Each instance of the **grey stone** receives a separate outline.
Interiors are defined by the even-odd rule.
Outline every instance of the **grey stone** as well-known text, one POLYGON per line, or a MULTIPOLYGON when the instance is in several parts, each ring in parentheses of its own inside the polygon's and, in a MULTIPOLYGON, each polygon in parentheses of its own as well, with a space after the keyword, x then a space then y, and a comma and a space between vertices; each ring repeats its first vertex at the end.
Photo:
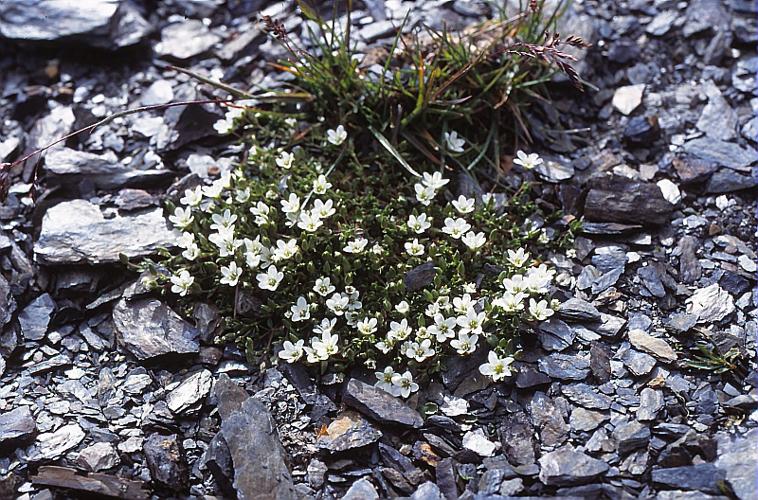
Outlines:
POLYGON ((140 101, 143 106, 147 106, 168 103, 173 99, 174 95, 171 81, 161 79, 154 82, 146 89, 144 91, 141 96, 140 101))
MULTIPOLYGON (((47 465, 39 467, 36 474, 29 478, 36 488, 43 486, 51 486, 57 489, 70 490, 59 493, 68 497, 79 498, 120 498, 132 500, 147 500, 150 496, 146 485, 140 481, 124 479, 114 475, 99 473, 82 474, 74 468, 47 465)), ((43 490, 32 498, 35 500, 53 500, 50 490, 43 490)), ((8 494, 8 499, 14 496, 8 494)))
POLYGON ((664 406, 665 401, 662 392, 649 387, 647 387, 642 389, 640 396, 640 404, 636 413, 638 421, 645 422, 650 422, 655 420, 659 412, 664 406))
POLYGON ((589 361, 581 357, 562 354, 560 353, 554 353, 550 355, 539 359, 538 364, 539 370, 552 378, 556 378, 562 380, 582 380, 586 378, 589 373, 589 361))
POLYGON ((184 455, 184 451, 177 435, 166 436, 159 434, 152 434, 143 442, 143 452, 152 478, 155 482, 176 492, 186 491, 189 481, 189 470, 184 455))
POLYGON ((379 496, 373 484, 366 478, 362 478, 354 482, 342 498, 342 500, 378 500, 379 496))
POLYGON ((648 25, 646 28, 646 32, 654 36, 662 36, 669 32, 674 22, 680 15, 674 10, 663 10, 656 15, 648 25))
POLYGON ((541 392, 536 392, 532 398, 530 405, 530 409, 533 425, 538 429, 543 446, 556 446, 561 444, 568 438, 569 428, 562 412, 557 405, 555 401, 541 392))
POLYGON ((520 493, 524 490, 523 480, 520 478, 516 478, 512 479, 503 481, 500 487, 499 492, 500 495, 507 497, 518 495, 520 493))
POLYGON ((721 493, 719 486, 720 483, 726 480, 726 473, 715 465, 711 463, 700 464, 668 468, 653 469, 651 476, 652 482, 659 487, 673 489, 697 490, 703 492, 717 494, 721 493))
POLYGON ((382 436, 381 430, 379 430, 357 413, 352 411, 347 411, 340 414, 333 420, 330 423, 326 430, 326 433, 319 436, 315 444, 320 448, 335 453, 361 448, 377 442, 382 436))
POLYGON ((622 355, 620 359, 631 373, 636 376, 644 376, 651 372, 655 366, 656 362, 655 358, 645 353, 642 353, 633 349, 627 349, 622 355))
POLYGON ((596 391, 590 385, 582 383, 570 384, 561 386, 561 392, 567 399, 576 404, 591 409, 606 410, 610 408, 612 401, 611 397, 596 391))
POLYGON ((567 320, 580 321, 599 321, 601 318, 601 314, 594 305, 584 300, 577 298, 572 298, 560 304, 558 311, 559 315, 567 320))
POLYGON ((509 414, 504 417, 498 429, 503 452, 510 463, 517 465, 523 465, 534 464, 536 457, 536 445, 534 437, 534 430, 528 417, 523 411, 509 414))
POLYGON ((650 429, 645 425, 633 419, 632 421, 621 423, 614 429, 611 436, 617 444, 617 448, 620 454, 624 455, 636 449, 646 446, 651 436, 650 429))
POLYGON ((220 41, 220 37, 211 31, 200 20, 190 19, 185 21, 171 24, 163 29, 161 33, 161 42, 156 45, 155 50, 158 55, 165 58, 181 60, 187 60, 204 53, 220 41))
POLYGON ((34 460, 54 460, 60 457, 66 452, 77 446, 85 437, 85 433, 81 427, 75 423, 62 426, 54 432, 43 433, 39 434, 36 439, 36 453, 31 453, 34 460))
POLYGON ((418 486, 418 487, 414 493, 410 496, 410 500, 446 500, 439 488, 436 484, 430 481, 427 481, 418 486))
POLYGON ((46 333, 51 317, 56 305, 51 296, 47 292, 34 300, 19 314, 18 318, 22 334, 26 340, 39 340, 43 339, 46 333))
POLYGON ((407 272, 403 280, 403 282, 407 290, 411 292, 419 290, 426 287, 432 283, 436 275, 437 271, 433 262, 427 262, 416 267, 407 272))
POLYGON ((725 473, 727 482, 739 500, 749 500, 755 497, 756 489, 756 465, 758 461, 758 429, 755 428, 740 436, 724 433, 718 436, 718 458, 715 465, 725 473))
POLYGON ((174 175, 170 170, 163 169, 137 168, 122 163, 112 154, 99 155, 67 148, 61 148, 50 151, 45 157, 45 169, 49 183, 66 187, 75 187, 85 180, 94 184, 96 188, 107 189, 115 189, 127 187, 140 187, 168 183, 174 175))
POLYGON ((68 264, 97 264, 119 262, 119 254, 124 254, 130 258, 150 255, 161 247, 174 247, 180 234, 168 227, 160 208, 138 215, 105 219, 99 208, 85 200, 74 200, 61 203, 49 209, 43 218, 40 236, 34 248, 35 257, 40 263, 49 265, 68 264))
POLYGON ((661 298, 665 297, 666 292, 657 268, 651 265, 638 268, 637 274, 645 288, 649 293, 655 297, 661 298))
POLYGON ((620 112, 625 115, 629 115, 642 103, 642 99, 646 86, 645 84, 635 84, 637 85, 624 86, 617 88, 614 93, 612 101, 612 105, 620 112))
POLYGON ((684 313, 674 313, 665 321, 666 327, 677 333, 686 333, 695 326, 697 322, 697 318, 695 315, 684 313))
POLYGON ((758 178, 752 175, 747 174, 743 175, 728 169, 720 169, 711 176, 706 185, 705 192, 711 194, 719 194, 735 192, 747 189, 751 189, 758 186, 758 178))
POLYGON ((584 212, 586 217, 591 220, 609 222, 660 225, 667 223, 674 207, 664 198, 657 184, 636 181, 620 176, 612 176, 607 178, 601 178, 589 191, 585 201, 584 212))
POLYGON ((96 472, 109 469, 114 467, 120 463, 118 452, 112 444, 105 442, 98 442, 85 448, 79 452, 76 462, 89 471, 96 472))
POLYGON ((662 361, 668 362, 672 362, 678 359, 677 353, 674 350, 665 340, 654 337, 641 330, 632 329, 628 333, 629 340, 634 347, 650 354, 662 361))
POLYGON ((28 440, 33 437, 36 431, 36 424, 30 410, 27 406, 21 406, 4 413, 0 414, 0 447, 9 447, 15 443, 20 443, 28 440))
POLYGON ((758 160, 758 151, 748 146, 742 147, 734 143, 723 141, 709 137, 700 137, 689 141, 684 144, 683 148, 686 153, 702 160, 735 170, 749 172, 750 166, 758 160))
POLYGON ((694 237, 690 236, 683 236, 678 245, 679 257, 679 272, 682 282, 687 283, 693 283, 700 278, 702 271, 696 252, 700 246, 700 242, 694 237))
POLYGON ((538 327, 538 331, 540 342, 546 350, 553 351, 561 351, 571 346, 576 335, 574 331, 564 322, 556 318, 551 318, 549 321, 540 323, 538 327))
POLYGON ((202 402, 210 392, 213 382, 213 374, 208 370, 204 369, 195 373, 184 380, 166 396, 166 402, 169 409, 173 413, 179 415, 191 412, 198 409, 202 402))
POLYGON ((696 290, 691 297, 686 300, 687 308, 687 312, 694 315, 698 318, 698 322, 718 322, 730 315, 735 309, 734 300, 730 293, 723 289, 716 283, 703 288, 696 290))
POLYGON ((406 405, 402 401, 379 388, 372 386, 352 378, 348 383, 343 399, 346 404, 354 408, 363 414, 383 424, 391 424, 416 428, 421 427, 423 420, 420 414, 406 405))
POLYGON ((176 314, 166 305, 156 299, 143 299, 132 301, 121 299, 113 309, 113 318, 119 343, 140 360, 147 360, 169 354, 193 354, 199 351, 198 333, 195 328, 176 314))
POLYGON ((574 409, 571 413, 569 421, 572 431, 590 431, 595 429, 603 422, 609 418, 605 415, 603 413, 585 409, 580 407, 574 409))
POLYGON ((704 108, 700 117, 696 124, 697 128, 705 133, 707 136, 715 139, 727 141, 732 140, 736 137, 736 130, 738 123, 738 118, 736 113, 730 106, 717 87, 710 80, 702 86, 709 99, 708 103, 704 108))
POLYGON ((610 467, 603 461, 595 459, 583 453, 567 448, 563 448, 543 455, 539 461, 541 468, 538 478, 547 486, 563 486, 587 483, 599 478, 607 472, 610 467))
POLYGON ((571 163, 566 161, 562 162, 554 161, 549 159, 538 165, 534 169, 541 178, 548 182, 557 183, 568 180, 574 176, 574 168, 571 163))
POLYGON ((234 473, 232 461, 228 446, 221 432, 218 432, 210 442, 204 456, 204 461, 205 465, 212 475, 217 485, 231 498, 237 497, 233 484, 234 473))

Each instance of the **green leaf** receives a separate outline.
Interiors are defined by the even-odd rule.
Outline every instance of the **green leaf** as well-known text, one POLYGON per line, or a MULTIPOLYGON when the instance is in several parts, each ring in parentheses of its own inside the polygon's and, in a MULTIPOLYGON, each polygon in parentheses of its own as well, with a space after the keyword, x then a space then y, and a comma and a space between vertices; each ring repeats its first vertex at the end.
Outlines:
POLYGON ((382 146, 410 173, 416 177, 421 177, 421 175, 413 169, 394 147, 392 145, 387 138, 374 128, 369 125, 369 129, 382 146))

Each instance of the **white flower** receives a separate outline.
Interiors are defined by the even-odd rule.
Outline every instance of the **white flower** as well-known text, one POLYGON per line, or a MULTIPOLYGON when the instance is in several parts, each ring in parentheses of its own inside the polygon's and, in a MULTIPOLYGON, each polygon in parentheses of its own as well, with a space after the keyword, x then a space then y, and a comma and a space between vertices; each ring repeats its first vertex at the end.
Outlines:
POLYGON ((407 253, 412 256, 420 256, 424 254, 425 248, 423 244, 419 243, 418 239, 414 237, 414 240, 410 242, 405 242, 404 246, 407 253))
POLYGON ((218 247, 220 256, 223 257, 232 256, 241 245, 242 247, 243 241, 234 238, 234 227, 220 230, 218 233, 211 234, 208 238, 209 241, 213 243, 218 247))
POLYGON ((367 239, 360 237, 353 240, 349 241, 343 249, 344 252, 355 254, 359 254, 362 253, 368 243, 367 239))
POLYGON ((246 203, 249 199, 251 195, 251 193, 250 188, 246 188, 243 190, 239 190, 241 189, 236 190, 235 196, 235 200, 240 203, 246 203))
POLYGON ((460 195, 457 200, 453 200, 451 203, 458 212, 462 214, 466 214, 472 212, 475 208, 475 199, 465 197, 464 195, 460 195))
POLYGON ((216 199, 220 197, 223 191, 227 188, 231 178, 229 174, 227 174, 222 177, 214 181, 210 186, 206 186, 202 188, 202 192, 204 196, 212 199, 216 199))
POLYGON ((436 190, 433 188, 420 183, 414 184, 414 189, 416 194, 416 198, 422 205, 427 206, 431 203, 431 201, 436 195, 436 190))
POLYGON ((425 172, 422 177, 422 184, 436 191, 443 187, 449 183, 449 179, 443 178, 440 172, 435 172, 432 174, 425 172))
POLYGON ((320 360, 326 360, 331 356, 338 353, 338 335, 326 332, 322 333, 321 338, 311 338, 311 345, 320 360))
POLYGON ((549 287, 555 275, 555 270, 549 270, 545 264, 541 264, 539 267, 531 268, 528 270, 524 279, 524 284, 527 291, 534 294, 543 294, 549 292, 549 287))
POLYGON ((397 322, 393 321, 390 324, 390 330, 388 334, 389 339, 394 342, 408 338, 412 332, 412 329, 409 327, 407 319, 402 319, 401 322, 397 322))
POLYGON ((221 270, 222 277, 220 281, 221 284, 226 284, 230 286, 236 286, 242 273, 242 269, 238 267, 235 261, 233 261, 227 266, 222 266, 220 272, 221 270))
POLYGON ((486 242, 485 236, 483 232, 475 233, 472 231, 467 232, 461 239, 461 240, 469 249, 474 250, 481 248, 486 242))
POLYGON ((510 278, 505 278, 503 281, 503 287, 507 293, 516 294, 526 291, 528 283, 525 281, 523 276, 519 274, 515 274, 510 278))
POLYGON ((357 323, 357 329, 361 334, 366 335, 374 334, 377 330, 377 318, 365 318, 357 323))
POLYGON ((323 202, 319 199, 314 200, 313 214, 322 219, 327 218, 332 215, 337 211, 333 206, 333 200, 328 200, 325 202, 323 202))
POLYGON ((274 265, 270 265, 265 273, 260 273, 255 276, 258 282, 258 287, 265 290, 275 291, 278 287, 284 276, 282 272, 278 271, 274 265))
POLYGON ((331 283, 330 277, 322 277, 317 279, 313 288, 314 292, 318 294, 323 297, 325 297, 335 291, 335 287, 331 283))
POLYGON ((464 219, 460 218, 454 219, 449 217, 445 219, 445 225, 442 229, 442 231, 450 236, 455 239, 461 238, 467 230, 468 231, 472 226, 464 219))
POLYGON ((395 306, 395 310, 399 313, 404 315, 408 313, 410 309, 410 307, 407 301, 403 300, 395 306))
POLYGON ((191 242, 181 254, 186 260, 192 261, 199 257, 200 253, 200 248, 195 242, 191 242))
POLYGON ((194 277, 186 270, 181 270, 178 275, 171 276, 170 280, 172 284, 171 291, 182 296, 186 296, 191 287, 194 282, 194 277))
POLYGON ((181 204, 193 207, 199 206, 202 200, 202 186, 198 186, 193 189, 189 189, 185 190, 184 196, 180 200, 181 204))
POLYGON ((460 153, 464 151, 463 147, 465 143, 465 139, 459 137, 457 131, 453 131, 449 133, 445 131, 444 136, 446 142, 447 148, 450 152, 460 153))
POLYGON ((174 215, 169 216, 169 220, 173 223, 174 226, 180 229, 184 229, 192 223, 193 219, 192 212, 190 208, 176 207, 175 210, 174 215))
POLYGON ((397 373, 392 376, 392 384, 397 388, 398 394, 404 398, 409 397, 411 393, 418 391, 419 387, 413 380, 412 376, 409 370, 405 372, 405 373, 401 375, 397 373))
POLYGON ((328 189, 332 187, 332 184, 328 182, 327 178, 322 174, 317 177, 313 182, 312 188, 315 194, 321 195, 327 193, 328 189))
POLYGON ((528 155, 522 151, 520 149, 517 153, 517 157, 513 161, 514 164, 519 165, 528 170, 530 170, 544 162, 537 153, 532 153, 528 155))
POLYGON ((408 228, 418 234, 422 234, 431 226, 430 219, 424 212, 418 216, 412 215, 409 216, 407 224, 408 228))
POLYGON ((213 224, 209 227, 213 230, 216 230, 220 232, 227 229, 232 228, 234 224, 237 220, 237 215, 231 214, 230 210, 226 209, 222 215, 218 214, 213 214, 211 217, 213 224))
POLYGON ((505 292, 502 296, 496 299, 492 302, 493 306, 500 307, 507 313, 514 313, 524 309, 523 301, 527 296, 520 292, 515 293, 505 292))
POLYGON ((535 320, 539 321, 543 321, 547 319, 555 313, 549 306, 546 300, 542 300, 538 302, 533 299, 530 299, 529 304, 529 313, 535 320))
POLYGON ((388 339, 387 341, 381 341, 376 343, 376 346, 382 353, 387 354, 391 351, 394 346, 394 341, 388 339))
POLYGON ((188 248, 195 244, 194 234, 187 232, 183 232, 179 239, 177 243, 179 247, 184 248, 188 248))
POLYGON ((330 298, 326 300, 326 304, 327 308, 331 310, 336 316, 340 316, 344 314, 348 307, 349 301, 350 299, 348 295, 339 293, 334 293, 330 298))
POLYGON ((456 318, 454 317, 445 318, 442 314, 436 314, 434 317, 435 324, 430 326, 428 330, 430 334, 434 335, 438 343, 443 343, 448 339, 455 337, 456 334, 455 329, 457 322, 456 318))
POLYGON ((481 365, 479 368, 481 374, 492 378, 495 383, 511 375, 510 365, 514 362, 513 358, 509 356, 502 358, 499 357, 496 352, 490 351, 488 354, 488 362, 481 365))
POLYGON ((268 218, 270 211, 270 207, 265 203, 261 201, 257 201, 256 205, 250 207, 250 212, 256 216, 255 221, 256 225, 260 226, 268 223, 268 218))
POLYGON ((276 249, 272 249, 273 257, 276 262, 289 259, 296 255, 299 250, 296 239, 289 239, 288 241, 280 240, 276 240, 276 249))
POLYGON ((343 125, 340 124, 336 129, 331 129, 327 130, 327 138, 328 142, 336 146, 341 145, 347 138, 347 133, 343 125))
POLYGON ((516 267, 522 267, 529 259, 529 253, 526 253, 523 248, 519 248, 517 251, 507 250, 507 259, 510 263, 516 267))
POLYGON ((378 244, 374 244, 371 249, 371 252, 376 255, 381 255, 384 251, 383 247, 380 244, 376 243, 378 244))
POLYGON ((410 358, 415 360, 420 363, 436 354, 436 350, 431 347, 431 339, 424 339, 421 343, 412 342, 407 350, 406 349, 405 355, 410 358))
POLYGON ((302 339, 293 344, 291 341, 284 341, 282 348, 278 353, 278 357, 282 359, 288 363, 293 363, 299 360, 302 356, 304 352, 304 341, 302 339))
POLYGON ((382 372, 374 372, 377 379, 375 386, 396 397, 400 394, 399 388, 392 384, 392 379, 395 374, 394 370, 391 366, 387 366, 382 372))
POLYGON ((298 218, 297 226, 307 232, 314 232, 318 230, 323 224, 323 222, 319 216, 319 215, 312 211, 301 211, 298 218))
POLYGON ((294 155, 286 151, 282 151, 275 161, 277 166, 287 170, 291 168, 294 160, 294 155))
POLYGON ((326 333, 331 333, 336 325, 337 319, 335 318, 330 319, 328 318, 323 318, 320 323, 313 328, 313 332, 318 335, 322 335, 326 333))
POLYGON ((453 348, 456 349, 457 353, 461 355, 466 355, 472 353, 476 350, 478 339, 478 335, 469 335, 460 331, 457 338, 450 341, 450 343, 453 348))
POLYGON ((457 323, 460 328, 459 333, 473 334, 476 335, 482 333, 482 327, 486 319, 486 313, 484 312, 477 313, 474 308, 470 308, 465 315, 459 316, 457 318, 457 323))
POLYGON ((297 322, 306 320, 310 318, 310 306, 307 301, 305 297, 301 296, 297 300, 297 301, 290 309, 292 315, 291 317, 292 321, 297 322))
POLYGON ((453 298, 453 303, 454 311, 459 314, 463 315, 467 314, 469 310, 473 309, 474 302, 470 294, 466 293, 462 296, 453 298))
POLYGON ((477 289, 476 283, 471 282, 463 284, 463 289, 466 294, 467 293, 472 294, 476 293, 477 289))
POLYGON ((290 193, 289 197, 285 200, 281 200, 281 204, 283 212, 288 214, 291 213, 297 213, 300 209, 300 198, 294 193, 290 193))

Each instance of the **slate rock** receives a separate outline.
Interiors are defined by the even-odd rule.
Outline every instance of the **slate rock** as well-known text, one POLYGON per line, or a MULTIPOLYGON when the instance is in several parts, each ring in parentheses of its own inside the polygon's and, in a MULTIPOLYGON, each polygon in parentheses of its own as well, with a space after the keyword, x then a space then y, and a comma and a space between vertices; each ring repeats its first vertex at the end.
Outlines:
POLYGON ((35 460, 54 460, 58 458, 68 451, 75 447, 85 439, 85 431, 77 423, 71 423, 63 426, 52 432, 42 433, 38 435, 36 439, 37 453, 32 454, 35 460))
POLYGON ((683 283, 691 284, 698 280, 703 272, 696 253, 700 245, 699 241, 694 237, 690 236, 683 236, 678 245, 679 257, 679 272, 680 278, 683 283))
POLYGON ((660 360, 667 362, 673 362, 678 358, 677 354, 674 350, 665 340, 654 337, 641 330, 633 329, 628 332, 629 340, 634 347, 640 350, 648 353, 660 360))
POLYGON ((556 446, 561 444, 567 439, 569 431, 569 427, 566 422, 563 413, 553 399, 541 392, 536 392, 532 398, 529 408, 534 426, 538 429, 542 444, 545 446, 556 446))
POLYGON ((574 409, 571 413, 569 421, 572 430, 574 431, 587 432, 595 429, 602 423, 609 418, 602 413, 578 407, 574 409))
POLYGON ((637 270, 637 275, 648 292, 655 297, 660 298, 665 297, 666 293, 665 289, 661 280, 661 278, 657 268, 651 264, 647 266, 641 267, 637 270))
POLYGON ((733 140, 736 136, 736 130, 738 123, 738 118, 736 112, 731 107, 713 82, 707 80, 702 87, 708 98, 708 102, 704 108, 700 117, 695 126, 708 136, 718 140, 722 140, 726 141, 733 140))
POLYGON ((739 500, 749 500, 755 497, 756 489, 756 463, 758 463, 758 429, 754 428, 742 435, 733 435, 729 433, 724 433, 719 436, 718 443, 718 458, 715 465, 726 474, 726 481, 739 500))
MULTIPOLYGON (((129 500, 146 500, 151 498, 145 484, 140 481, 125 479, 114 475, 99 473, 82 474, 74 468, 46 465, 39 468, 36 474, 30 477, 30 482, 37 486, 50 486, 82 493, 79 495, 74 494, 74 498, 121 498, 129 500)), ((41 500, 54 497, 44 497, 40 494, 34 496, 34 500, 41 500)))
POLYGON ((140 101, 143 106, 148 106, 167 103, 171 101, 174 96, 172 84, 169 80, 159 79, 152 83, 148 88, 144 90, 140 98, 140 101))
POLYGON ((143 187, 167 184, 174 177, 175 173, 165 169, 137 168, 122 163, 112 154, 99 155, 67 148, 61 148, 50 151, 45 158, 45 166, 46 178, 51 185, 61 186, 68 188, 76 187, 83 181, 91 182, 97 189, 117 189, 127 187, 143 187))
POLYGON ((579 356, 574 356, 558 353, 554 353, 538 360, 538 366, 540 371, 553 378, 564 380, 582 380, 586 378, 589 373, 589 361, 579 356))
POLYGON ((696 158, 724 167, 735 170, 749 172, 750 166, 758 160, 758 151, 748 146, 742 147, 737 144, 716 139, 709 137, 700 137, 686 142, 683 146, 684 152, 696 158))
POLYGON ((755 188, 758 184, 758 178, 752 175, 746 174, 741 174, 728 169, 718 169, 709 179, 705 187, 705 192, 709 194, 721 194, 735 192, 743 190, 755 188))
POLYGON ((687 306, 687 312, 694 315, 698 318, 698 322, 717 322, 722 320, 734 312, 735 308, 733 297, 716 283, 697 290, 685 301, 687 306))
POLYGON ((719 285, 728 292, 736 296, 740 296, 751 289, 751 285, 750 280, 736 273, 728 271, 725 271, 719 280, 719 285))
POLYGON ((38 262, 48 265, 71 264, 97 264, 118 262, 121 252, 130 258, 146 256, 163 247, 173 248, 178 240, 179 234, 168 227, 161 209, 157 208, 142 214, 125 217, 118 216, 111 219, 105 219, 99 207, 84 200, 74 200, 61 203, 47 210, 43 218, 40 236, 34 247, 35 257, 38 262))
POLYGON ((417 428, 423 426, 423 420, 420 414, 395 397, 383 390, 355 379, 351 379, 348 383, 343 397, 343 401, 363 414, 383 424, 389 424, 417 428))
POLYGON ((153 480, 160 485, 177 492, 185 491, 189 483, 189 470, 184 455, 184 451, 177 435, 166 436, 159 434, 152 434, 143 442, 143 452, 153 480))
POLYGON ((584 383, 576 383, 561 386, 561 392, 567 399, 576 404, 591 409, 606 410, 611 407, 612 399, 608 396, 602 393, 595 391, 592 386, 584 383))
POLYGON ((403 280, 404 285, 409 292, 417 291, 426 287, 432 283, 436 275, 437 270, 433 262, 426 262, 426 263, 419 265, 407 272, 403 280))
POLYGON ((558 311, 559 315, 567 320, 580 321, 599 321, 601 318, 601 314, 594 305, 584 300, 577 298, 572 298, 560 304, 558 311))
POLYGON ((660 128, 657 116, 638 116, 630 119, 625 128, 623 133, 624 138, 629 144, 639 146, 648 146, 660 138, 660 128))
POLYGON ((624 86, 617 88, 614 93, 612 101, 613 107, 623 114, 628 115, 632 113, 642 102, 642 97, 646 87, 646 84, 635 84, 637 85, 624 86))
POLYGON ((21 312, 18 317, 19 322, 22 334, 26 340, 40 340, 44 338, 47 331, 51 316, 55 309, 56 305, 51 296, 47 292, 36 298, 26 307, 21 312))
POLYGON ((327 428, 325 433, 318 436, 316 443, 317 447, 330 452, 335 453, 343 452, 349 450, 353 450, 376 443, 382 436, 381 432, 369 422, 361 417, 358 413, 351 411, 347 411, 338 415, 331 422, 327 428))
POLYGON ((652 469, 651 477, 653 484, 662 488, 674 489, 697 490, 706 493, 721 494, 719 484, 726 480, 726 473, 715 465, 711 463, 703 463, 699 464, 669 468, 652 469))
POLYGON ((242 499, 264 498, 297 499, 302 497, 295 488, 285 461, 285 452, 278 437, 271 415, 261 402, 251 397, 244 401, 239 409, 222 418, 221 432, 228 446, 234 469, 234 487, 237 492, 237 498, 242 499))
POLYGON ((160 356, 174 354, 193 354, 199 352, 198 332, 193 326, 184 320, 163 303, 154 299, 143 299, 132 301, 121 299, 113 309, 113 319, 119 343, 141 361, 153 359, 160 356))
POLYGON ((586 217, 591 220, 609 222, 660 225, 667 223, 673 210, 673 205, 664 198, 660 189, 656 184, 636 181, 620 176, 599 179, 597 183, 590 188, 585 201, 584 212, 586 217))
POLYGON ((179 60, 187 60, 204 53, 220 41, 220 37, 216 34, 210 31, 206 25, 199 20, 193 19, 189 19, 184 21, 171 24, 165 27, 161 32, 161 42, 156 45, 155 50, 158 55, 164 58, 179 60))
POLYGON ((606 473, 610 467, 603 461, 595 459, 581 452, 566 448, 562 448, 544 455, 538 460, 541 467, 539 478, 542 483, 549 486, 564 486, 587 483, 597 479, 606 473))
POLYGON ((635 420, 622 423, 616 426, 611 435, 617 445, 618 451, 622 456, 636 449, 646 446, 650 439, 651 435, 649 427, 635 420))
POLYGON ((641 422, 650 422, 655 420, 661 409, 663 409, 665 402, 662 392, 649 387, 644 387, 640 393, 640 403, 636 413, 637 419, 641 422))
POLYGON ((174 389, 166 395, 166 400, 167 406, 171 412, 178 415, 185 414, 198 409, 202 402, 210 392, 213 382, 213 375, 209 370, 205 369, 195 373, 184 380, 174 389))
POLYGON ((571 346, 576 335, 574 331, 564 322, 556 318, 551 318, 549 321, 540 323, 538 327, 538 333, 541 344, 546 350, 553 351, 561 351, 571 346))
POLYGON ((97 472, 109 469, 114 467, 120 463, 118 452, 111 443, 103 442, 97 442, 85 448, 79 452, 76 460, 77 464, 92 472, 97 472))
POLYGON ((11 39, 27 41, 68 42, 80 42, 97 48, 116 49, 138 44, 150 33, 150 27, 130 2, 118 0, 89 0, 85 2, 72 2, 29 0, 15 0, 6 4, 0 15, 0 36, 11 39))
POLYGON ((0 414, 0 446, 4 449, 10 450, 13 444, 21 443, 27 441, 33 437, 36 431, 36 424, 28 406, 21 406, 0 414))
POLYGON ((510 463, 517 465, 526 465, 535 463, 537 444, 534 438, 534 430, 530 421, 526 413, 520 411, 504 416, 498 428, 503 453, 510 463))
POLYGON ((681 182, 685 185, 700 183, 706 181, 712 174, 718 170, 718 166, 715 162, 700 160, 702 159, 686 156, 682 158, 675 158, 672 163, 681 182))
POLYGON ((231 455, 227 444, 221 432, 218 432, 210 442, 204 456, 204 461, 205 465, 210 472, 216 483, 228 497, 233 498, 237 496, 233 484, 234 473, 231 455))
POLYGON ((410 500, 446 500, 439 488, 436 484, 430 481, 427 481, 418 486, 418 487, 414 493, 410 496, 410 500))
POLYGON ((373 484, 366 478, 361 478, 353 483, 342 498, 342 500, 378 500, 379 496, 373 484))
POLYGON ((645 353, 640 352, 633 349, 627 349, 621 356, 620 358, 626 368, 635 376, 643 376, 649 374, 656 365, 656 359, 645 353))

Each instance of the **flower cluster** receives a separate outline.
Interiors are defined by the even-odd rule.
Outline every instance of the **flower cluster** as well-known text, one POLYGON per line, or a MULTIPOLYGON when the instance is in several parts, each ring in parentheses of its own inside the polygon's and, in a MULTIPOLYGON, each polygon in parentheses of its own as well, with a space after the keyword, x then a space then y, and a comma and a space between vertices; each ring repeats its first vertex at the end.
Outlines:
MULTIPOLYGON (((169 260, 166 288, 178 297, 212 297, 226 315, 226 338, 248 346, 278 345, 276 356, 282 361, 340 370, 355 362, 378 368, 376 386, 403 398, 419 389, 415 378, 433 375, 449 356, 468 356, 481 348, 490 352, 479 371, 497 382, 511 375, 519 331, 551 317, 555 305, 550 299, 555 271, 532 258, 528 249, 541 235, 518 209, 515 195, 499 205, 493 195, 480 196, 455 193, 444 170, 423 173, 415 182, 399 185, 379 171, 357 179, 353 173, 364 166, 324 170, 321 161, 343 157, 339 153, 353 147, 346 130, 341 126, 325 132, 325 141, 314 141, 311 152, 305 147, 288 149, 276 141, 253 140, 247 162, 207 184, 187 190, 168 218, 181 233, 180 252, 169 260), (245 317, 237 309, 241 297, 258 306, 245 317)), ((466 142, 453 132, 446 137, 449 151, 460 151, 466 142)), ((540 164, 538 157, 523 157, 523 163, 540 164)))

